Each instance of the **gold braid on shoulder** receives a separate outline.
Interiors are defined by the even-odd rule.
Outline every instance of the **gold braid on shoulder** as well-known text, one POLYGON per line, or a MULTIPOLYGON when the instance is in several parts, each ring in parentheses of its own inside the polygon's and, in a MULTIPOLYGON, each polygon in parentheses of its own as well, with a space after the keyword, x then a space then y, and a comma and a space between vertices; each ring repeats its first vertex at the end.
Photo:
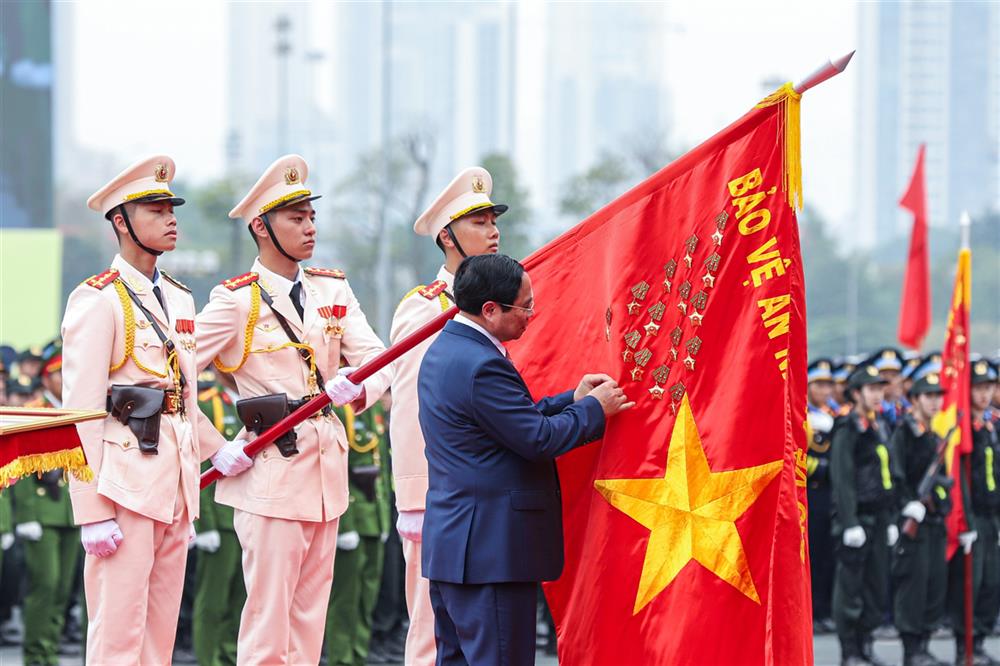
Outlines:
POLYGON ((236 365, 231 367, 226 367, 218 356, 214 361, 215 367, 222 372, 231 373, 238 371, 246 362, 251 352, 252 343, 254 330, 259 317, 261 298, 260 291, 260 287, 257 282, 253 282, 250 286, 251 292, 251 302, 249 314, 245 328, 242 357, 236 365))
MULTIPOLYGON (((138 368, 147 373, 160 378, 166 378, 168 375, 166 366, 163 372, 159 372, 142 364, 135 355, 134 351, 136 326, 133 306, 123 281, 119 278, 113 282, 123 310, 125 334, 124 349, 124 356, 120 361, 110 366, 109 372, 113 372, 123 367, 127 360, 131 359, 138 368)), ((176 356, 167 360, 168 364, 176 365, 176 356)))

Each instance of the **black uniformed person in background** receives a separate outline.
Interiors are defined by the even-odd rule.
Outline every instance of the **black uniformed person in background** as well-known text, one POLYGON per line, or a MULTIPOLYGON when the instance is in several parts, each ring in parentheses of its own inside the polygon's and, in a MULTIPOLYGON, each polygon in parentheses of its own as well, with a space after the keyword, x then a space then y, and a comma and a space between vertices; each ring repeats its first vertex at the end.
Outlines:
POLYGON ((929 496, 922 496, 918 490, 929 468, 937 456, 942 439, 931 429, 931 421, 941 409, 943 397, 940 374, 940 364, 926 363, 908 372, 911 408, 893 434, 889 446, 897 501, 900 508, 900 537, 893 551, 891 572, 895 591, 894 604, 894 618, 904 649, 904 666, 936 666, 940 663, 928 650, 928 638, 944 617, 947 577, 946 545, 947 541, 945 518, 951 509, 949 488, 951 484, 942 464, 929 496), (911 536, 906 529, 907 521, 916 522, 916 531, 911 536))
POLYGON ((887 605, 887 581, 890 543, 894 544, 899 532, 894 521, 894 497, 886 428, 877 418, 877 411, 883 400, 886 381, 873 364, 862 363, 848 377, 846 392, 852 407, 850 412, 836 420, 833 431, 830 468, 834 507, 832 534, 837 542, 833 600, 833 615, 841 648, 842 665, 859 666, 878 663, 872 651, 872 633, 879 625, 887 605))
POLYGON ((809 450, 807 456, 807 492, 809 511, 808 528, 814 633, 832 633, 835 628, 831 615, 831 603, 834 561, 833 555, 834 543, 831 533, 831 510, 832 500, 829 471, 829 452, 831 444, 831 435, 835 414, 829 403, 833 392, 833 364, 829 359, 821 358, 810 363, 807 370, 808 385, 807 392, 807 415, 810 433, 809 450))

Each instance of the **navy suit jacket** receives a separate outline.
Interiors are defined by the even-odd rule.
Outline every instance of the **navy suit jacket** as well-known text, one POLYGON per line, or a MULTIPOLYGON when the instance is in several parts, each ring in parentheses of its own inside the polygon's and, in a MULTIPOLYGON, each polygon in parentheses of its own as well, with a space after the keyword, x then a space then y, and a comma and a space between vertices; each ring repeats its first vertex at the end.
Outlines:
POLYGON ((422 539, 422 575, 436 581, 474 584, 555 580, 563 569, 563 544, 560 489, 553 458, 603 435, 605 420, 600 402, 591 396, 574 403, 572 390, 535 403, 517 370, 482 333, 461 323, 450 321, 425 354, 418 374, 419 417, 430 472, 422 539))

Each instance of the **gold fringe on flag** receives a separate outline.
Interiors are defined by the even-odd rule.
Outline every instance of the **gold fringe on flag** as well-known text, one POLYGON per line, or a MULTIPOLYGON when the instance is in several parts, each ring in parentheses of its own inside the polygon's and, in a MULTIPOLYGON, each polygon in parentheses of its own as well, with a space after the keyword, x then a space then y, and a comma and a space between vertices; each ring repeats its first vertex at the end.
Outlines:
POLYGON ((77 479, 84 482, 89 482, 93 480, 93 473, 87 464, 82 450, 78 447, 73 449, 21 456, 13 460, 0 468, 0 489, 4 488, 21 478, 34 474, 41 474, 48 471, 61 468, 70 472, 77 479))
POLYGON ((756 109, 782 104, 783 110, 781 121, 783 131, 781 138, 784 149, 784 166, 783 185, 790 208, 801 210, 803 204, 802 183, 800 115, 800 105, 801 95, 795 91, 792 83, 788 82, 757 104, 756 109))

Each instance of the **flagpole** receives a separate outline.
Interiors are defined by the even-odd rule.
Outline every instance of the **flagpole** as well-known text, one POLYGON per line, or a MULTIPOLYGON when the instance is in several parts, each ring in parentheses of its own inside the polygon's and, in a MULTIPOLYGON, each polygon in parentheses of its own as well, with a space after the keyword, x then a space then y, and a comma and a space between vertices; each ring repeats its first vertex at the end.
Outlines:
MULTIPOLYGON (((965 662, 966 666, 972 666, 974 660, 973 633, 973 556, 972 549, 964 555, 964 591, 965 662)), ((963 211, 959 217, 961 250, 970 250, 971 217, 967 211, 963 211)), ((971 478, 970 456, 966 455, 964 459, 967 478, 971 478)), ((957 416, 959 425, 961 419, 965 417, 959 412, 957 416)), ((972 530, 974 526, 969 524, 967 529, 972 530)))

